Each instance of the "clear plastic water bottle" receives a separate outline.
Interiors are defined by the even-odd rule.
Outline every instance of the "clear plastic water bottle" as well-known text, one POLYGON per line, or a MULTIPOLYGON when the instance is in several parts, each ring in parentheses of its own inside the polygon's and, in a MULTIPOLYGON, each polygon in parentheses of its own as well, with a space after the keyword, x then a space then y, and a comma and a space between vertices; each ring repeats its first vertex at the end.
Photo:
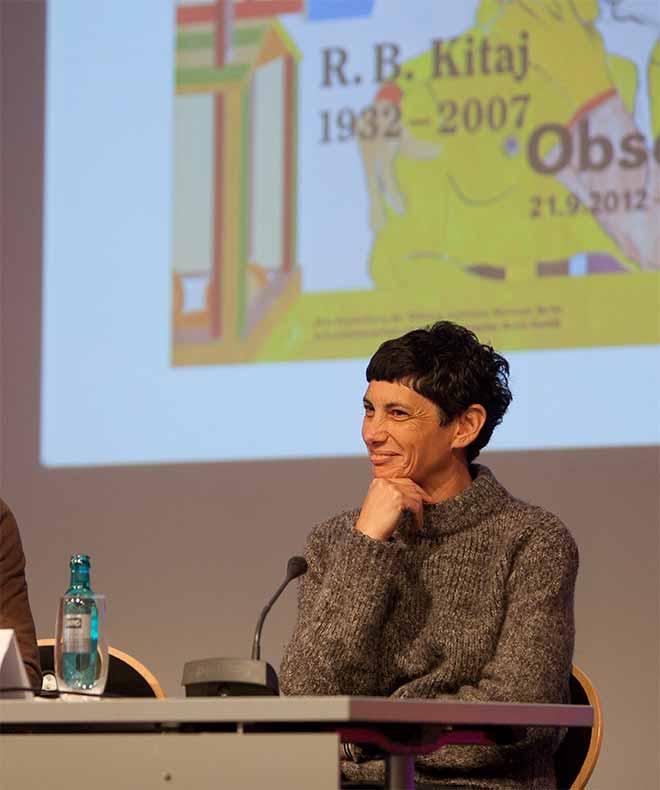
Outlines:
POLYGON ((63 623, 63 637, 62 674, 69 688, 82 690, 93 688, 96 676, 98 630, 98 614, 90 582, 90 559, 88 555, 73 554, 70 561, 70 584, 65 593, 67 597, 64 608, 63 623))

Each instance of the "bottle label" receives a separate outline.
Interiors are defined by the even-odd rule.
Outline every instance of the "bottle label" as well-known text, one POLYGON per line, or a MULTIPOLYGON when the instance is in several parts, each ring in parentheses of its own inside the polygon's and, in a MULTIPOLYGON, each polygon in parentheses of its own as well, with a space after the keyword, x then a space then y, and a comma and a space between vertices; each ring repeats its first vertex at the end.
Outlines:
POLYGON ((71 613, 64 615, 63 642, 64 653, 86 653, 90 651, 91 641, 91 614, 71 613))

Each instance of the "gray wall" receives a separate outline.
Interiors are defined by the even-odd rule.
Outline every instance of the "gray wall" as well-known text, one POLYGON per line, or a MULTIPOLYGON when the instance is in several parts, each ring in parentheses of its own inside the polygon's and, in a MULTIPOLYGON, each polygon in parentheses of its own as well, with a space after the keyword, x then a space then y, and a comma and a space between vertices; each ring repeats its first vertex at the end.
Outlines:
MULTIPOLYGON (((310 526, 336 511, 360 503, 369 479, 368 465, 360 459, 67 470, 46 470, 38 464, 40 345, 44 16, 41 2, 0 2, 2 30, 2 118, 1 441, 0 491, 18 515, 27 556, 31 598, 39 636, 53 635, 56 598, 66 587, 68 554, 82 550, 92 554, 94 587, 109 594, 111 643, 141 658, 161 680, 168 694, 180 694, 181 665, 190 658, 248 653, 255 619, 264 601, 279 582, 288 556, 300 550, 310 526)), ((514 494, 552 509, 571 527, 581 549, 581 567, 577 592, 577 662, 589 673, 601 694, 606 719, 603 751, 591 786, 603 790, 658 788, 660 480, 660 454, 657 447, 487 454, 484 459, 514 494)), ((277 665, 295 616, 295 593, 289 589, 268 620, 262 641, 265 657, 277 665)))

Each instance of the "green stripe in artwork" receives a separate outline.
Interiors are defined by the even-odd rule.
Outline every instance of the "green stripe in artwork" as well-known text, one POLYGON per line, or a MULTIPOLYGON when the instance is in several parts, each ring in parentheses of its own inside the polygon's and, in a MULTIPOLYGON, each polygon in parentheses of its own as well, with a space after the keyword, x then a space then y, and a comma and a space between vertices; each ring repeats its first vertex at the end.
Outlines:
MULTIPOLYGON (((179 51, 187 51, 199 49, 209 49, 214 47, 215 41, 215 32, 206 30, 204 31, 191 31, 179 32, 176 37, 176 49, 179 51)), ((259 43, 263 36, 265 28, 264 26, 256 26, 258 27, 242 28, 234 30, 232 34, 232 44, 236 46, 247 46, 259 43)))
POLYGON ((246 328, 247 298, 248 213, 249 209, 249 192, 248 177, 250 138, 249 121, 249 90, 244 90, 241 99, 241 135, 240 191, 239 202, 239 245, 238 278, 238 319, 237 334, 243 339, 246 328))
POLYGON ((176 47, 178 51, 186 51, 198 49, 208 49, 214 47, 215 36, 213 31, 190 31, 178 33, 176 37, 176 47))
POLYGON ((205 67, 197 68, 185 68, 177 69, 176 74, 176 88, 193 85, 213 85, 219 83, 236 82, 242 79, 248 72, 251 67, 247 64, 230 64, 222 68, 205 67))
POLYGON ((247 46, 258 43, 261 39, 265 29, 262 25, 258 27, 244 28, 235 29, 232 34, 232 44, 239 46, 247 46))

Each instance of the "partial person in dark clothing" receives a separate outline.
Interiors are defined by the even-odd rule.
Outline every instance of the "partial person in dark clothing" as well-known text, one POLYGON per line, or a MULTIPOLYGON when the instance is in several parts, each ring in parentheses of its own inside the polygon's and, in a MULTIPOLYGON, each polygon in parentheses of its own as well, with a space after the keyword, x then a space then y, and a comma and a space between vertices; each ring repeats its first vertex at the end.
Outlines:
POLYGON ((34 622, 29 602, 25 570, 25 558, 16 519, 6 503, 0 498, 0 628, 14 630, 30 682, 33 687, 41 687, 41 670, 34 622))

